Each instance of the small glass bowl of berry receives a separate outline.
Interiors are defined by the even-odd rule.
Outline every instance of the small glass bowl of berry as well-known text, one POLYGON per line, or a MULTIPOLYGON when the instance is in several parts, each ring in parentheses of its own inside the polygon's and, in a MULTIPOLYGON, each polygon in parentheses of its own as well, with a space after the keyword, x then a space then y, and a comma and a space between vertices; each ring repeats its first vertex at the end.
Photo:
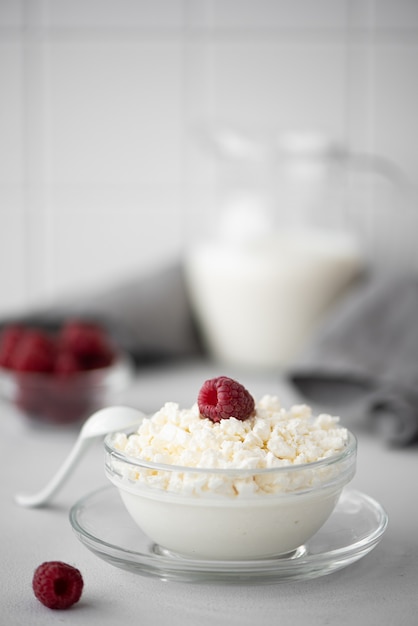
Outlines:
POLYGON ((18 322, 5 325, 0 333, 0 395, 12 402, 21 413, 38 421, 55 424, 67 424, 82 421, 93 412, 114 400, 115 394, 127 386, 132 378, 133 370, 131 360, 116 347, 106 329, 94 321, 71 319, 64 322, 53 330, 18 322))

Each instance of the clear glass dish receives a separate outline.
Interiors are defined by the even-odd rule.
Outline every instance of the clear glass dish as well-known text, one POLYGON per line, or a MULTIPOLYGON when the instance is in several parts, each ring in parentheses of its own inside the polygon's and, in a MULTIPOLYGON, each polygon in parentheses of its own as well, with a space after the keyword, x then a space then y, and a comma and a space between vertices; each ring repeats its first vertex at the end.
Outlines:
POLYGON ((117 488, 109 486, 87 495, 74 504, 70 512, 70 522, 77 537, 90 551, 113 566, 141 575, 158 578, 162 580, 196 583, 263 584, 311 579, 330 574, 353 563, 368 554, 380 541, 388 523, 387 514, 379 503, 361 492, 345 489, 329 519, 315 535, 291 554, 281 557, 240 561, 227 561, 186 558, 162 549, 148 538, 127 513, 117 488))
POLYGON ((118 353, 117 357, 111 365, 106 367, 78 372, 68 376, 54 376, 48 373, 24 372, 18 372, 0 367, 0 396, 14 405, 18 411, 30 420, 41 423, 58 425, 80 423, 95 411, 112 402, 113 396, 128 386, 133 379, 134 369, 132 360, 127 354, 118 353))
POLYGON ((110 481, 117 487, 128 512, 144 532, 158 545, 177 554, 205 559, 244 559, 265 558, 292 552, 314 535, 330 516, 344 487, 355 475, 357 443, 354 436, 349 432, 347 442, 340 452, 315 462, 283 465, 278 467, 241 469, 184 467, 144 461, 127 455, 115 447, 118 435, 110 434, 105 438, 105 472, 110 481))

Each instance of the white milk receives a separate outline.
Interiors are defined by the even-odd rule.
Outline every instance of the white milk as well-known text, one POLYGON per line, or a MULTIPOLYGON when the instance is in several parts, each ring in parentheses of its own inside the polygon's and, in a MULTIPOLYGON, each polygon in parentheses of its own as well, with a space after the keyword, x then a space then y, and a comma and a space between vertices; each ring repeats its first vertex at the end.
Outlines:
POLYGON ((221 363, 263 368, 288 365, 312 335, 324 314, 343 292, 362 268, 362 259, 356 245, 349 236, 312 230, 282 233, 235 242, 206 243, 196 246, 187 253, 184 263, 189 294, 206 344, 213 357, 221 363))

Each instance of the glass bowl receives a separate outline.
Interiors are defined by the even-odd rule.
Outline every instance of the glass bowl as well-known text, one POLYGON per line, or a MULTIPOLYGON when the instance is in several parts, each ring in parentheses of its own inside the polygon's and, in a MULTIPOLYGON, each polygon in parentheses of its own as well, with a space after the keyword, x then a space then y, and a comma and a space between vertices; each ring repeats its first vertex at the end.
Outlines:
POLYGON ((80 422, 87 418, 91 413, 110 403, 113 396, 127 386, 133 377, 133 364, 127 355, 119 353, 110 366, 79 372, 64 376, 59 376, 48 373, 26 372, 19 372, 0 367, 0 396, 10 402, 23 414, 29 419, 50 424, 67 424, 80 422))
POLYGON ((340 453, 315 462, 269 469, 207 469, 154 463, 128 456, 114 446, 116 434, 109 434, 105 439, 105 473, 109 480, 115 485, 128 512, 141 529, 157 545, 153 548, 163 554, 174 554, 181 557, 202 559, 227 560, 267 559, 296 552, 321 528, 333 511, 344 487, 355 475, 357 443, 354 436, 348 432, 348 440, 340 453))

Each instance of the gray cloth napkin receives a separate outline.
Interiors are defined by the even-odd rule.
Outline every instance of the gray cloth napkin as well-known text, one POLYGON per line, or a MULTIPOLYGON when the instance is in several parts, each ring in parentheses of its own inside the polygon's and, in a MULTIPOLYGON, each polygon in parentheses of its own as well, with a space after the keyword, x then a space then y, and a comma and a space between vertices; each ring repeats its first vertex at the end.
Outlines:
POLYGON ((351 420, 362 420, 390 444, 401 446, 418 441, 418 274, 388 277, 370 276, 354 287, 329 316, 307 350, 288 372, 289 380, 302 397, 325 410, 339 412, 347 423, 351 420))
POLYGON ((175 262, 170 265, 140 277, 117 282, 109 287, 76 294, 61 299, 52 306, 45 306, 21 315, 17 314, 2 321, 2 325, 10 321, 20 320, 46 327, 56 326, 60 321, 69 317, 82 317, 99 321, 107 327, 120 347, 130 353, 138 363, 164 359, 186 357, 200 353, 201 345, 189 305, 181 262, 175 262))

